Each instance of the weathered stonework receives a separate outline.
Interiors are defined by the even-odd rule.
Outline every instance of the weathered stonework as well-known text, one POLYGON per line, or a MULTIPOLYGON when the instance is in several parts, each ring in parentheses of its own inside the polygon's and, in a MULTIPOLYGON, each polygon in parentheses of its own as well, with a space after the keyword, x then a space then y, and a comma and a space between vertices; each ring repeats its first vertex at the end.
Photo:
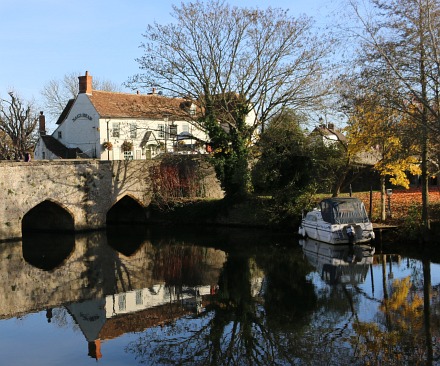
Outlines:
MULTIPOLYGON (((73 219, 75 231, 99 229, 106 226, 106 214, 122 197, 129 196, 145 209, 151 204, 152 194, 150 175, 150 169, 153 165, 160 164, 160 160, 136 161, 62 160, 48 161, 14 162, 0 161, 0 241, 22 237, 22 218, 36 206, 45 201, 49 201, 59 206, 69 213, 73 219)), ((203 178, 206 188, 204 197, 222 197, 222 192, 212 170, 203 178)))

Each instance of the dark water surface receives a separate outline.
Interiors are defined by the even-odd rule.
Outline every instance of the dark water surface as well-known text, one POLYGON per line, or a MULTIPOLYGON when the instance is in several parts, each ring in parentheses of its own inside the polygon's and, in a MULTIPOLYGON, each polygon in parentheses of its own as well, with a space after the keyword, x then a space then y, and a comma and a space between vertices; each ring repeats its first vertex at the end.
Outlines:
POLYGON ((296 241, 290 237, 254 230, 179 229, 157 230, 128 228, 78 235, 31 234, 20 241, 0 244, 1 265, 0 294, 0 365, 96 365, 167 365, 439 365, 440 331, 440 265, 423 258, 411 258, 402 253, 387 253, 386 247, 335 247, 312 241, 296 241))

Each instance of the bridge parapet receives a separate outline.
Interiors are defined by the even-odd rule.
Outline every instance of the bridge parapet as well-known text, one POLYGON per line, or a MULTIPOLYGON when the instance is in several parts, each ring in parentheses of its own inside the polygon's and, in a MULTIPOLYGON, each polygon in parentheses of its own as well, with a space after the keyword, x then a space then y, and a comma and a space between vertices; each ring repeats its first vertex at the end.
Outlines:
MULTIPOLYGON (((106 227, 106 216, 110 208, 122 198, 128 196, 137 202, 142 208, 147 208, 152 198, 152 190, 150 173, 153 166, 160 164, 160 160, 107 161, 93 160, 56 160, 50 161, 15 162, 0 161, 0 241, 22 237, 22 223, 26 215, 37 207, 59 207, 72 219, 72 231, 91 230, 106 227)), ((37 226, 50 230, 57 230, 56 225, 61 225, 65 223, 56 211, 52 212, 52 217, 45 217, 49 212, 42 209, 36 210, 31 220, 25 221, 33 228, 31 221, 35 221, 37 226)))

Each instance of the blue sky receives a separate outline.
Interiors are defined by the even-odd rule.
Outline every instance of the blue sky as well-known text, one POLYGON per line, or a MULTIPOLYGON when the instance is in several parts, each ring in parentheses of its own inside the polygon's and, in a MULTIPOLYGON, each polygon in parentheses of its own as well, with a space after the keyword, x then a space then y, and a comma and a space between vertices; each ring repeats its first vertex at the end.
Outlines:
MULTIPOLYGON (((88 71, 93 76, 120 84, 139 71, 136 58, 143 55, 139 47, 143 39, 142 35, 147 25, 153 22, 166 23, 171 21, 170 13, 174 4, 181 4, 176 0, 77 0, 73 1, 59 0, 0 0, 0 13, 2 17, 0 24, 0 41, 1 47, 0 70, 0 96, 4 96, 10 90, 16 90, 22 98, 29 100, 34 98, 41 109, 41 100, 40 91, 50 80, 60 79, 67 73, 88 71)), ((267 7, 268 6, 290 9, 290 15, 308 14, 322 24, 326 23, 326 15, 331 11, 331 0, 229 0, 230 5, 267 7)))

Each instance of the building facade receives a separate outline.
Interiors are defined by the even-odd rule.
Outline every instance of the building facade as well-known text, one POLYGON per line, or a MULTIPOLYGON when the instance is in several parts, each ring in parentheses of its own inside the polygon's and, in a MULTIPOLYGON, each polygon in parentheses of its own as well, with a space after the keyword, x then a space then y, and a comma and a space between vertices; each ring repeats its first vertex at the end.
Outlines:
POLYGON ((57 127, 51 135, 45 135, 44 116, 40 116, 40 136, 34 152, 35 159, 81 158, 95 158, 103 160, 144 159, 150 159, 164 152, 187 153, 206 153, 207 134, 192 123, 197 117, 197 109, 191 101, 180 98, 171 98, 163 96, 153 90, 152 94, 132 94, 92 90, 92 77, 87 71, 84 76, 79 76, 79 95, 74 99, 69 101, 57 122, 57 127))

